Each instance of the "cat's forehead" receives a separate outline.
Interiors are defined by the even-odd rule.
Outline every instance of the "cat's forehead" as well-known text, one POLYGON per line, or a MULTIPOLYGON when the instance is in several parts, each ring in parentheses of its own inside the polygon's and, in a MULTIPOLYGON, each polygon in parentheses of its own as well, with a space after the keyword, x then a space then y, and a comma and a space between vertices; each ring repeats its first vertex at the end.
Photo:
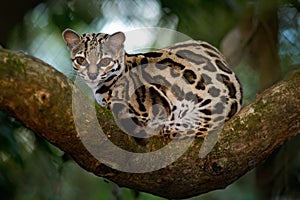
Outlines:
POLYGON ((109 36, 109 34, 103 33, 85 33, 80 37, 82 37, 82 41, 84 42, 93 43, 102 43, 106 42, 106 41, 109 36))

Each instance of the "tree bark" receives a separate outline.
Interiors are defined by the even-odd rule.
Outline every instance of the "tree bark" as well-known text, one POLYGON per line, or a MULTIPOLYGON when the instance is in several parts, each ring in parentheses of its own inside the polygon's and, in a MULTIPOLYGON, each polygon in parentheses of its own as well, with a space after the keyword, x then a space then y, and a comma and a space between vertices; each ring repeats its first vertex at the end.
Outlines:
MULTIPOLYGON (((106 154, 114 153, 102 146, 103 141, 95 140, 95 135, 88 131, 79 136, 75 121, 80 120, 73 115, 74 111, 74 94, 78 92, 73 82, 47 64, 33 57, 19 53, 9 51, 0 48, 0 109, 6 111, 23 123, 28 128, 73 157, 76 162, 84 169, 114 182, 119 185, 150 193, 171 199, 185 198, 208 192, 215 189, 224 188, 233 182, 267 158, 269 154, 291 137, 299 133, 300 129, 300 70, 285 80, 278 83, 258 96, 252 104, 246 106, 231 120, 227 122, 218 137, 218 141, 210 153, 203 157, 199 157, 199 150, 204 140, 196 139, 189 145, 187 150, 179 158, 169 165, 153 171, 141 173, 136 173, 117 170, 120 164, 108 159, 109 155, 104 158, 104 164, 97 159, 85 145, 87 141, 95 149, 106 154), (108 165, 105 159, 109 160, 108 165)), ((131 152, 147 153, 172 143, 164 138, 151 137, 146 146, 138 145, 132 137, 123 133, 115 123, 110 112, 100 107, 96 106, 98 120, 106 136, 116 145, 131 152)), ((83 118, 83 126, 88 130, 93 121, 83 118)), ((81 111, 92 102, 87 98, 87 104, 83 104, 81 111)), ((120 158, 126 166, 130 158, 120 158)), ((146 167, 152 164, 151 160, 142 164, 146 167)), ((172 150, 170 154, 164 157, 173 157, 172 150)), ((89 115, 84 111, 82 115, 89 115)), ((185 144, 179 141, 180 146, 185 144)))

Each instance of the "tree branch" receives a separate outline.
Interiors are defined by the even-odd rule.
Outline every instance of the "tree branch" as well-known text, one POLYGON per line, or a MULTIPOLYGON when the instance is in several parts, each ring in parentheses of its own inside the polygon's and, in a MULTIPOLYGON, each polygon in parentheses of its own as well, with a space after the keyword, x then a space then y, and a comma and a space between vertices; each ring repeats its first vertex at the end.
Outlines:
MULTIPOLYGON (((83 168, 95 174, 106 178, 120 185, 168 198, 185 198, 207 192, 215 189, 224 188, 263 161, 274 150, 291 137, 300 132, 300 70, 289 78, 275 85, 258 96, 253 103, 243 108, 241 112, 225 125, 217 143, 209 154, 203 158, 199 158, 199 150, 203 141, 196 138, 181 157, 171 164, 161 169, 150 172, 140 173, 132 173, 120 171, 112 168, 119 168, 114 161, 110 161, 111 168, 96 159, 85 146, 85 142, 90 142, 94 148, 103 151, 102 141, 95 141, 93 135, 88 132, 84 135, 85 141, 78 134, 75 123, 76 119, 73 115, 72 98, 75 85, 63 75, 47 64, 31 56, 0 49, 0 109, 6 111, 19 120, 28 128, 73 157, 76 162, 83 168)), ((159 149, 170 142, 165 139, 154 137, 150 138, 149 143, 145 146, 138 145, 131 137, 121 132, 114 122, 112 115, 104 109, 97 107, 97 117, 104 132, 112 142, 121 147, 132 152, 148 152, 159 149)), ((129 158, 122 158, 125 166, 129 158)), ((152 164, 150 159, 149 163, 144 163, 145 167, 152 164)), ((90 122, 85 122, 87 130, 90 122)), ((173 157, 172 153, 164 157, 173 157)), ((82 105, 84 109, 87 104, 82 105)))

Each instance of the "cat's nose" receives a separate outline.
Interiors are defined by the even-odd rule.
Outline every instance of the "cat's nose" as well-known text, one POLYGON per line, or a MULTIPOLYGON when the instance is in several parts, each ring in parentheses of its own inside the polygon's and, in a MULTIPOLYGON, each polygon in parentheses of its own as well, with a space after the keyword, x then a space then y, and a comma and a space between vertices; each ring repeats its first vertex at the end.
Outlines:
POLYGON ((95 80, 97 77, 99 73, 88 73, 88 77, 92 80, 95 80))

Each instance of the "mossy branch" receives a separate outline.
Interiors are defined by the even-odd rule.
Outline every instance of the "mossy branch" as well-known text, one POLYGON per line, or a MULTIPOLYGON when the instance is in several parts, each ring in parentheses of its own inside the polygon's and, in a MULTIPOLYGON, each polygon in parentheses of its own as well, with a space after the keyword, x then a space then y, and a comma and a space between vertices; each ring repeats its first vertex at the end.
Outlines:
MULTIPOLYGON (((76 130, 72 107, 72 95, 75 87, 73 82, 47 64, 33 57, 19 53, 9 51, 0 48, 0 109, 6 111, 19 120, 28 128, 73 157, 76 162, 83 168, 99 176, 105 177, 121 186, 132 188, 168 198, 184 198, 204 193, 215 189, 224 188, 263 161, 277 148, 291 137, 299 133, 300 129, 300 71, 257 96, 256 100, 251 104, 243 108, 241 112, 226 124, 219 136, 217 143, 209 154, 203 158, 199 158, 199 151, 202 141, 195 140, 181 157, 166 167, 148 173, 132 173, 119 171, 101 163, 86 149, 76 130)), ((139 145, 129 136, 120 131, 109 112, 97 106, 97 116, 103 130, 112 142, 125 149, 135 152, 148 152, 163 146, 169 142, 164 139, 156 137, 151 138, 146 146, 139 145)), ((92 138, 86 137, 97 149, 97 143, 92 138)), ((125 165, 127 158, 122 158, 125 165)), ((147 166, 152 163, 143 163, 147 166)))

